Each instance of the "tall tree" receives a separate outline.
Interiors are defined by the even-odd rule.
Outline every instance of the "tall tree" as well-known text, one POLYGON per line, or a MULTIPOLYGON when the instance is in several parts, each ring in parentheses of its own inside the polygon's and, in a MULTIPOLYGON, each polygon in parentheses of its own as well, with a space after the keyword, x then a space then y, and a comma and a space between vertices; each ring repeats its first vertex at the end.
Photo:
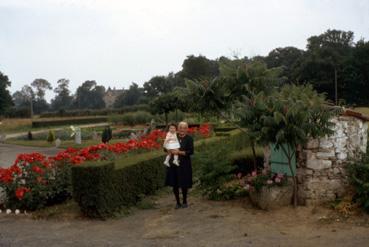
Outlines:
POLYGON ((369 105, 368 91, 369 93, 369 41, 360 40, 356 44, 351 57, 346 63, 343 72, 343 79, 345 87, 344 93, 344 97, 347 103, 365 106, 369 105))
POLYGON ((153 98, 161 95, 171 91, 173 89, 173 85, 172 85, 170 80, 165 76, 154 76, 147 82, 145 82, 143 86, 145 94, 146 94, 148 98, 153 98))
POLYGON ((7 88, 11 86, 11 83, 8 77, 2 73, 0 71, 0 115, 3 115, 7 109, 13 105, 12 99, 9 92, 7 88))
POLYGON ((105 92, 105 88, 102 86, 97 85, 96 81, 92 80, 87 80, 89 81, 85 81, 82 85, 77 88, 76 94, 76 98, 74 103, 75 107, 79 108, 80 109, 100 109, 105 107, 105 103, 103 99, 105 92))
POLYGON ((34 101, 33 108, 35 113, 40 113, 44 111, 48 110, 49 106, 46 100, 45 99, 45 94, 46 90, 51 90, 52 88, 51 84, 46 80, 44 79, 35 79, 31 84, 31 85, 34 89, 35 95, 36 96, 34 101))
POLYGON ((16 91, 12 96, 14 104, 17 110, 18 109, 29 109, 30 115, 32 118, 33 114, 33 106, 35 103, 35 94, 33 90, 29 85, 24 85, 20 91, 16 91))
POLYGON ((144 93, 144 89, 139 87, 138 84, 137 84, 133 82, 130 86, 129 89, 125 90, 122 94, 118 96, 114 104, 114 107, 118 108, 126 106, 130 106, 138 104, 143 100, 144 93))
POLYGON ((334 100, 337 104, 339 95, 344 91, 345 87, 342 80, 342 73, 345 68, 346 61, 350 58, 353 50, 353 39, 354 37, 353 32, 349 31, 329 30, 318 36, 313 36, 308 39, 307 50, 299 68, 296 70, 297 78, 301 81, 312 83, 319 92, 327 92, 328 98, 334 100))
POLYGON ((268 68, 281 67, 282 67, 283 71, 282 75, 286 76, 289 82, 296 82, 296 78, 294 78, 294 74, 293 73, 294 69, 299 66, 303 57, 304 53, 304 51, 300 49, 291 46, 289 47, 283 47, 277 48, 269 52, 268 56, 265 57, 265 61, 268 67, 268 68))
POLYGON ((180 72, 182 77, 188 79, 193 79, 191 80, 200 79, 211 78, 217 76, 219 73, 218 63, 214 60, 210 60, 204 56, 200 55, 198 56, 190 55, 185 59, 182 65, 182 71, 180 72))
POLYGON ((58 86, 54 89, 54 91, 56 94, 55 98, 53 100, 52 98, 51 105, 53 110, 69 109, 71 106, 73 98, 70 94, 69 85, 70 81, 67 79, 59 79, 57 82, 58 86))

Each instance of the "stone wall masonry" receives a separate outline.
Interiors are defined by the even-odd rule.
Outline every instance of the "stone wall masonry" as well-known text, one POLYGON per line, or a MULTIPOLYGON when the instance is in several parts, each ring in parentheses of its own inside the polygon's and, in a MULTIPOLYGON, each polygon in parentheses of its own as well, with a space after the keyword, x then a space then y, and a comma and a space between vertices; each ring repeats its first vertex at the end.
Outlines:
POLYGON ((311 140, 298 152, 297 174, 299 186, 298 196, 300 204, 309 205, 321 204, 322 203, 332 201, 339 197, 343 196, 348 186, 348 180, 345 167, 351 160, 358 159, 362 153, 365 153, 367 148, 368 126, 364 121, 354 117, 348 116, 340 116, 331 120, 335 124, 333 128, 334 133, 330 136, 323 138, 311 140))

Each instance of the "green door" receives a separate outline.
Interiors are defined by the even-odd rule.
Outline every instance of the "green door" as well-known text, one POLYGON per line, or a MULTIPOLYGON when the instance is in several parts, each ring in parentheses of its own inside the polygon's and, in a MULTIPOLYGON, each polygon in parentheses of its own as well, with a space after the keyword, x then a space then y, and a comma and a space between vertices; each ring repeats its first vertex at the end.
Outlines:
MULTIPOLYGON (((287 174, 288 176, 292 176, 288 163, 288 159, 281 148, 277 149, 276 148, 274 144, 270 144, 271 156, 270 165, 271 163, 271 169, 272 173, 278 173, 287 174)), ((294 155, 291 161, 293 173, 296 174, 296 159, 295 155, 294 155)), ((284 144, 284 147, 287 151, 287 146, 288 145, 284 144)))

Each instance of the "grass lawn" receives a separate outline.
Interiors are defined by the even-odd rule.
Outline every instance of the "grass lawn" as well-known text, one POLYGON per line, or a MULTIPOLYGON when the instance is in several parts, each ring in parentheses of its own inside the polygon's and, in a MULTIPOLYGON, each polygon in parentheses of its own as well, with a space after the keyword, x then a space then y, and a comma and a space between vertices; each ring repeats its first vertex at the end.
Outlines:
MULTIPOLYGON (((24 146, 41 147, 55 147, 55 143, 50 144, 45 140, 34 140, 30 141, 26 140, 15 140, 11 139, 6 141, 6 143, 24 146)), ((81 145, 74 144, 74 140, 69 140, 67 141, 62 141, 60 148, 65 149, 69 147, 77 148, 81 148, 101 143, 101 141, 99 140, 84 140, 81 145)), ((114 139, 109 142, 109 143, 113 144, 114 143, 121 142, 125 142, 128 140, 126 139, 114 139)))
POLYGON ((31 119, 25 119, 19 118, 21 119, 4 119, 0 121, 2 123, 0 126, 0 128, 1 132, 10 133, 14 133, 27 131, 32 129, 32 123, 31 119))

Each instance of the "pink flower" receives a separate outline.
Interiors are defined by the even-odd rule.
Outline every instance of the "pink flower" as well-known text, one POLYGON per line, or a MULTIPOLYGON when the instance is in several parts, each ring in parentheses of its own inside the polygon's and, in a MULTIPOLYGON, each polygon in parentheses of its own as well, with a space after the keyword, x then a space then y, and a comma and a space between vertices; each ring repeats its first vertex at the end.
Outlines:
POLYGON ((279 178, 283 178, 284 176, 284 174, 278 173, 277 176, 279 178))
POLYGON ((269 179, 267 181, 268 186, 269 185, 273 184, 273 181, 269 179))
POLYGON ((276 183, 280 183, 281 181, 282 180, 278 177, 276 177, 275 180, 276 183))
POLYGON ((254 176, 252 177, 257 176, 257 172, 255 171, 254 170, 251 174, 251 176, 254 176))
POLYGON ((242 173, 240 171, 237 175, 237 176, 239 179, 242 178, 242 173))

